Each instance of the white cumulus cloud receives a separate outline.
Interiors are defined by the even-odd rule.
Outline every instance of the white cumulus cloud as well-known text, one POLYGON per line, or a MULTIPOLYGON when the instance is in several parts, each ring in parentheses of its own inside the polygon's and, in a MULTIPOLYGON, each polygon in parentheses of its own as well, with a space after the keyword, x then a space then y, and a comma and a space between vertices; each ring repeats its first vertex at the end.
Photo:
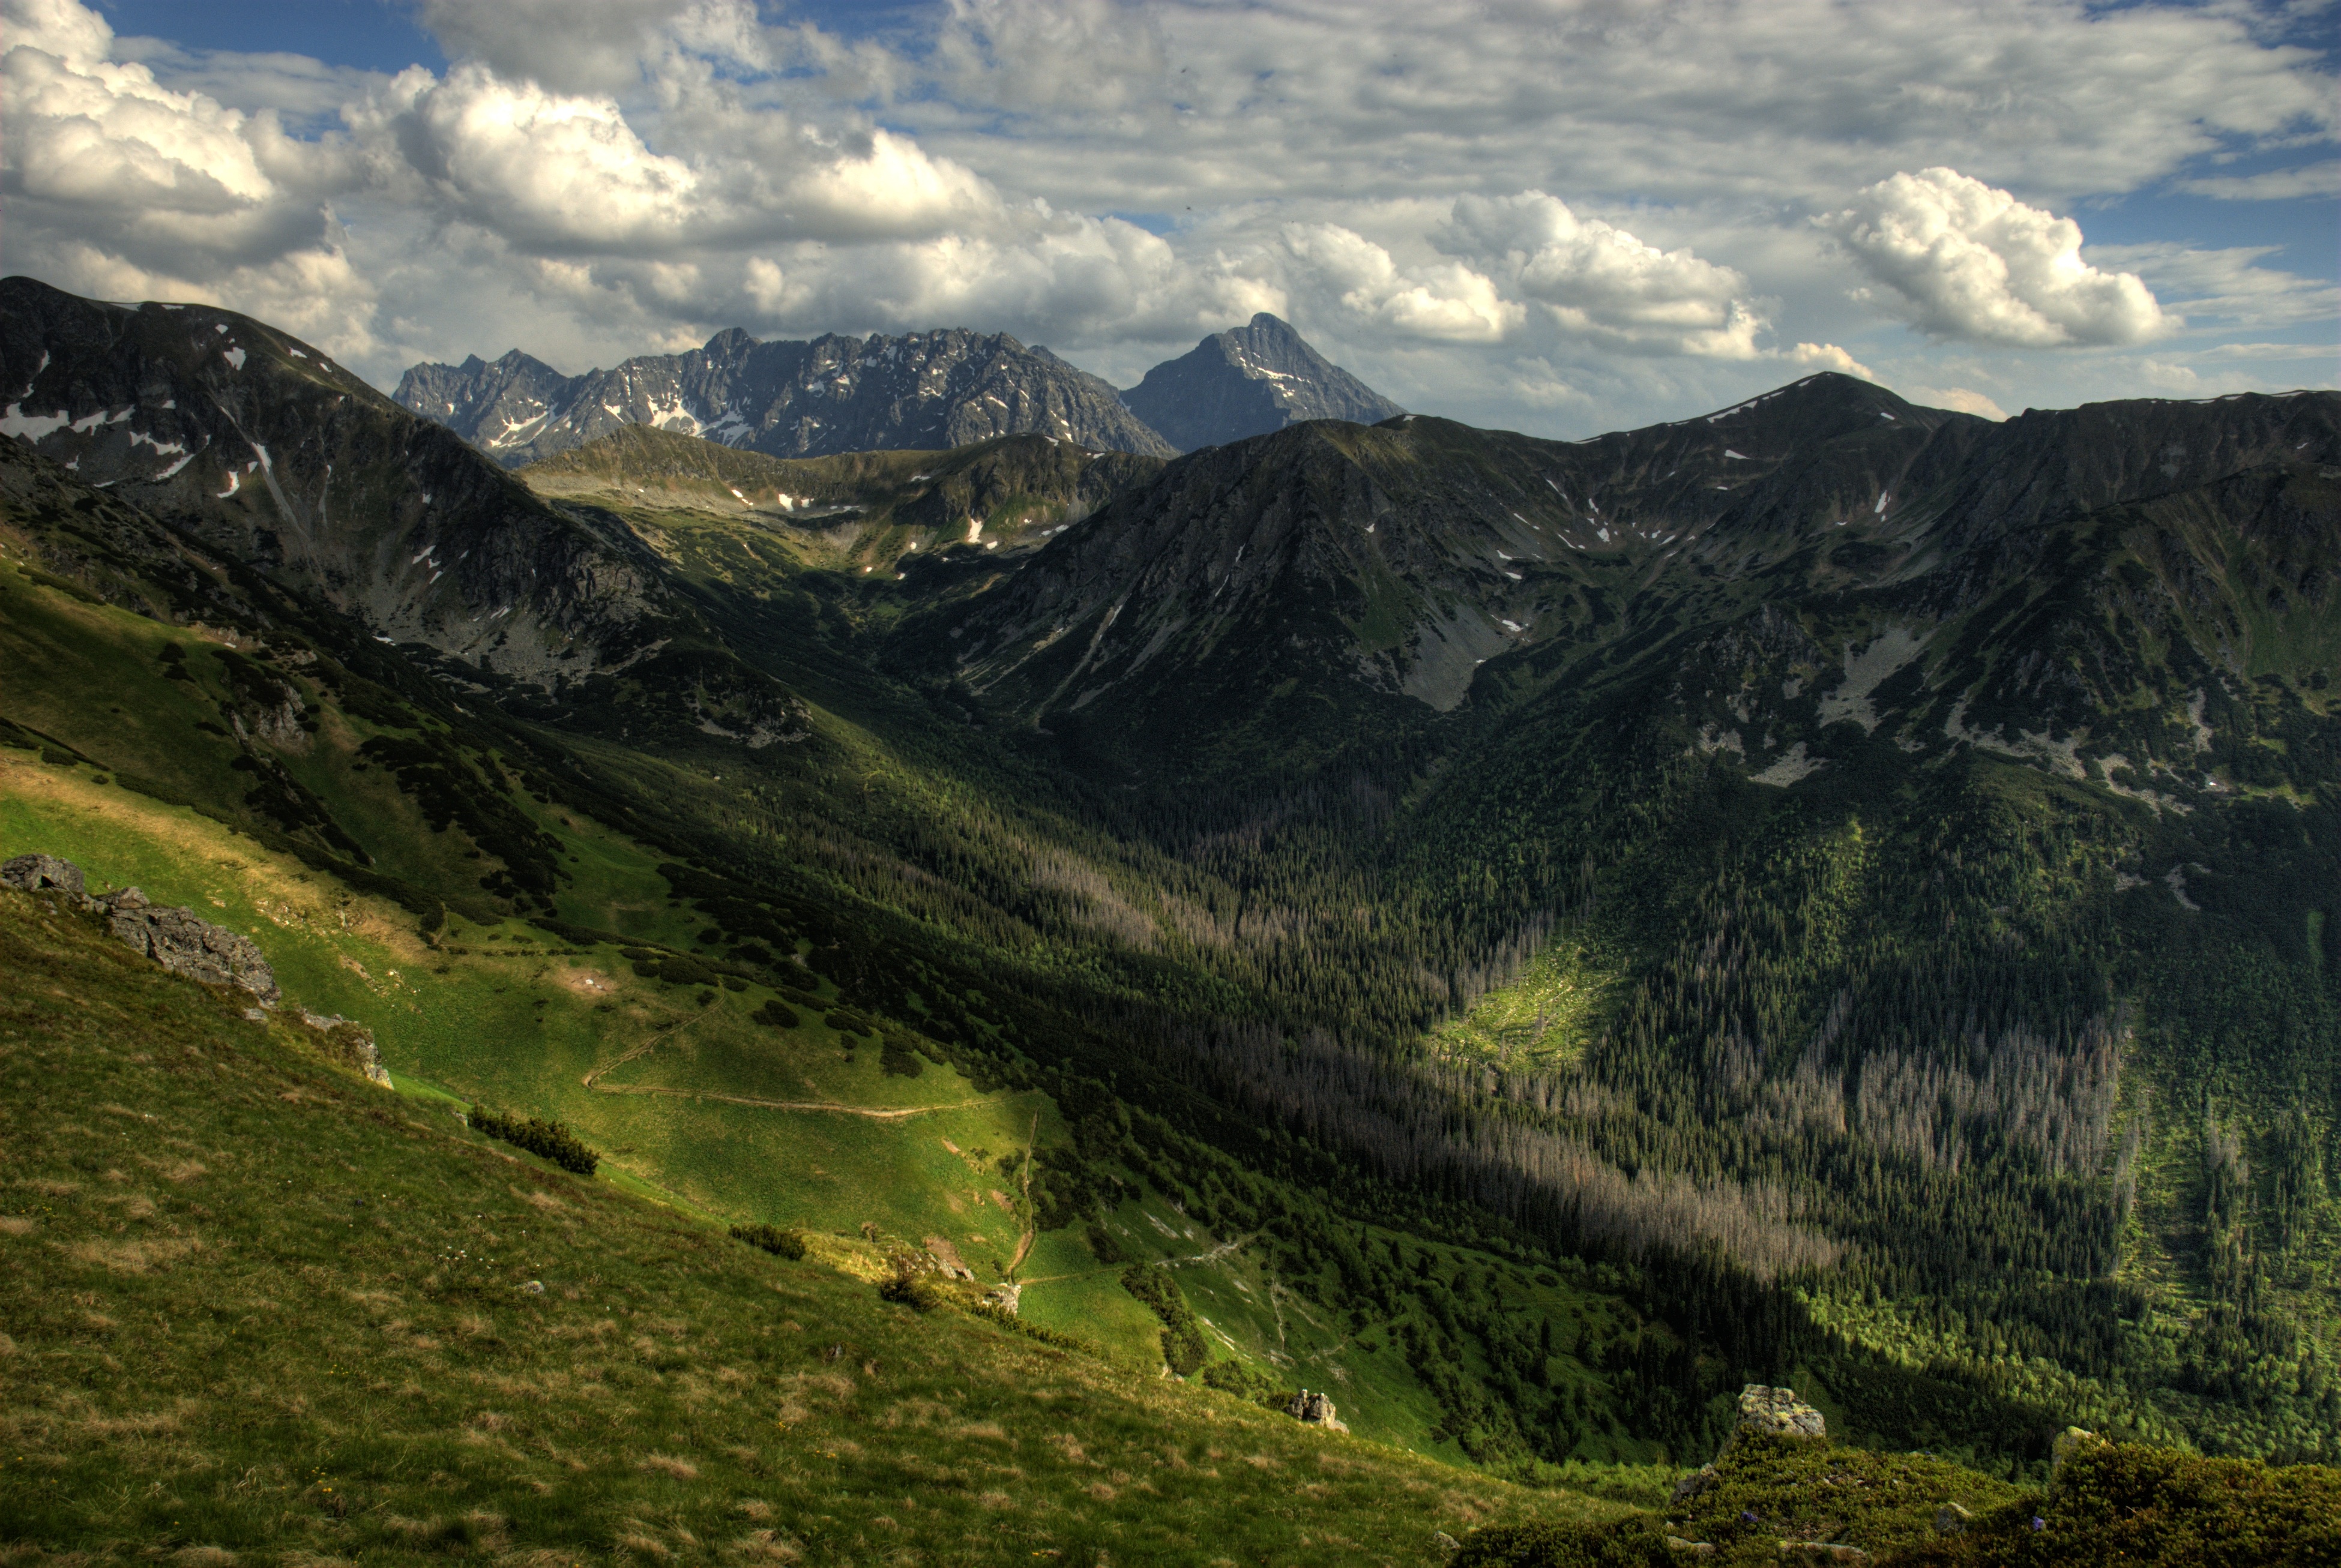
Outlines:
POLYGON ((1360 323, 1384 327, 1402 336, 1460 342, 1496 342, 1519 325, 1526 314, 1521 303, 1503 298, 1490 278, 1464 265, 1448 263, 1402 269, 1386 247, 1340 223, 1286 224, 1282 240, 1298 278, 1322 290, 1360 323))
POLYGON ((1892 292, 1887 306, 1932 336, 2033 348, 2135 344, 2174 327, 2144 282, 2135 273, 2102 271, 2081 258, 2082 231, 2076 222, 2024 203, 2010 194, 1946 167, 1895 174, 1858 192, 1851 207, 1818 219, 1871 278, 1892 292))
POLYGON ((1474 259, 1546 312, 1563 330, 1619 350, 1738 359, 1756 358, 1755 333, 1768 323, 1746 300, 1748 281, 1736 270, 1704 261, 1687 249, 1663 251, 1599 219, 1580 219, 1565 203, 1533 189, 1512 196, 1464 195, 1455 203, 1449 223, 1433 236, 1441 249, 1474 259))
POLYGON ((201 93, 168 89, 146 65, 115 59, 113 33, 99 15, 67 0, 6 0, 0 71, 7 132, 0 140, 0 191, 6 194, 9 265, 88 293, 113 298, 166 297, 242 308, 307 334, 346 359, 372 350, 373 292, 347 257, 328 202, 354 181, 360 165, 346 143, 288 137, 273 111, 247 114, 201 93))

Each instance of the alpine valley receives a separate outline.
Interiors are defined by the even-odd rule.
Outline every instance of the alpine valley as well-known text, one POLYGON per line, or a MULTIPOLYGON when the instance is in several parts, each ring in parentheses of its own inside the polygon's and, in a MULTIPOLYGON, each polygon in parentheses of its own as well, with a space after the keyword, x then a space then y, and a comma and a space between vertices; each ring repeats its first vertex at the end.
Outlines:
POLYGON ((204 305, 103 303, 8 278, 0 304, 0 862, 32 854, 0 896, 0 1550, 7 1561, 580 1561, 1452 1563, 2316 1561, 2341 1545, 2341 394, 2113 402, 1987 422, 1828 373, 1685 422, 1558 442, 1401 412, 1270 315, 1210 338, 1126 392, 1005 335, 749 339, 566 378, 525 355, 410 370, 393 399, 271 325, 204 305), (117 939, 143 908, 181 906, 216 957, 256 947, 282 996, 177 975, 117 939))

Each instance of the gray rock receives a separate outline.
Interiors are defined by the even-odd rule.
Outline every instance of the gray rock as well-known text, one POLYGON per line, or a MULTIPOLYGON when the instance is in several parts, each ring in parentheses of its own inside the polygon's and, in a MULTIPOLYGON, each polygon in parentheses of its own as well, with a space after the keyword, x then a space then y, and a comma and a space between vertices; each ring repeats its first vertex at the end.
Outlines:
POLYGON ((1939 1534, 1963 1534, 1972 1523, 1973 1516, 1969 1510, 1957 1503, 1947 1503, 1939 1506, 1935 1516, 1935 1528, 1939 1534))
POLYGON ((75 864, 44 853, 29 853, 14 858, 0 866, 0 884, 27 892, 61 891, 78 898, 85 896, 85 875, 75 864))
POLYGON ((153 905, 139 888, 132 888, 96 901, 116 939, 153 958, 167 970, 207 984, 239 987, 265 1006, 274 1006, 282 994, 259 948, 244 935, 201 918, 187 908, 164 908, 153 905))
POLYGON ((1826 1440, 1825 1418, 1816 1408, 1798 1399, 1794 1389, 1751 1384, 1745 1386, 1738 1400, 1738 1432, 1757 1432, 1826 1440))
POLYGON ((1303 1389, 1285 1405, 1286 1413, 1302 1424, 1330 1431, 1347 1433, 1349 1428, 1338 1419, 1334 1404, 1326 1394, 1303 1389))

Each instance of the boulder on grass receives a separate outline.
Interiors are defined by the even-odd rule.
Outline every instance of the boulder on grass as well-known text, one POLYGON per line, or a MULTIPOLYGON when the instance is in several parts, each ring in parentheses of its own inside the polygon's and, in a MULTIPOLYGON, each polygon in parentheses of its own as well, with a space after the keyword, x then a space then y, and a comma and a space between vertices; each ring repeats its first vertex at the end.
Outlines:
POLYGON ((16 857, 0 865, 0 884, 28 892, 60 891, 78 898, 85 896, 85 876, 75 863, 43 853, 30 853, 16 857))
POLYGON ((1738 1399, 1737 1431, 1826 1440, 1826 1423, 1821 1412, 1798 1398, 1794 1389, 1751 1384, 1745 1386, 1738 1399))
POLYGON ((203 919, 188 908, 167 908, 153 905, 139 888, 131 888, 96 901, 115 938, 174 972, 211 985, 234 985, 247 991, 264 1006, 274 1006, 282 994, 259 948, 243 934, 203 919))

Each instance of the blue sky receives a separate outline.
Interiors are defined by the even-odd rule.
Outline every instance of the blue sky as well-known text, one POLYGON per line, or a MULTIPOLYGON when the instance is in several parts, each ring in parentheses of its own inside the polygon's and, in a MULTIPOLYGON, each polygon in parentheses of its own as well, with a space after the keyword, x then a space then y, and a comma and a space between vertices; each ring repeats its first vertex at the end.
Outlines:
POLYGON ((731 324, 766 337, 961 326, 1015 332, 1125 384, 1200 336, 1270 309, 1406 405, 1488 424, 1569 435, 1698 412, 1821 367, 1869 375, 1915 398, 1988 413, 2113 397, 2336 385, 2341 313, 2341 114, 2329 3, 2197 5, 1689 0, 1661 9, 1582 0, 958 0, 958 4, 756 5, 745 0, 1 0, 0 190, 11 269, 103 296, 204 298, 280 322, 386 385, 410 362, 523 348, 568 371, 691 344, 731 324))

